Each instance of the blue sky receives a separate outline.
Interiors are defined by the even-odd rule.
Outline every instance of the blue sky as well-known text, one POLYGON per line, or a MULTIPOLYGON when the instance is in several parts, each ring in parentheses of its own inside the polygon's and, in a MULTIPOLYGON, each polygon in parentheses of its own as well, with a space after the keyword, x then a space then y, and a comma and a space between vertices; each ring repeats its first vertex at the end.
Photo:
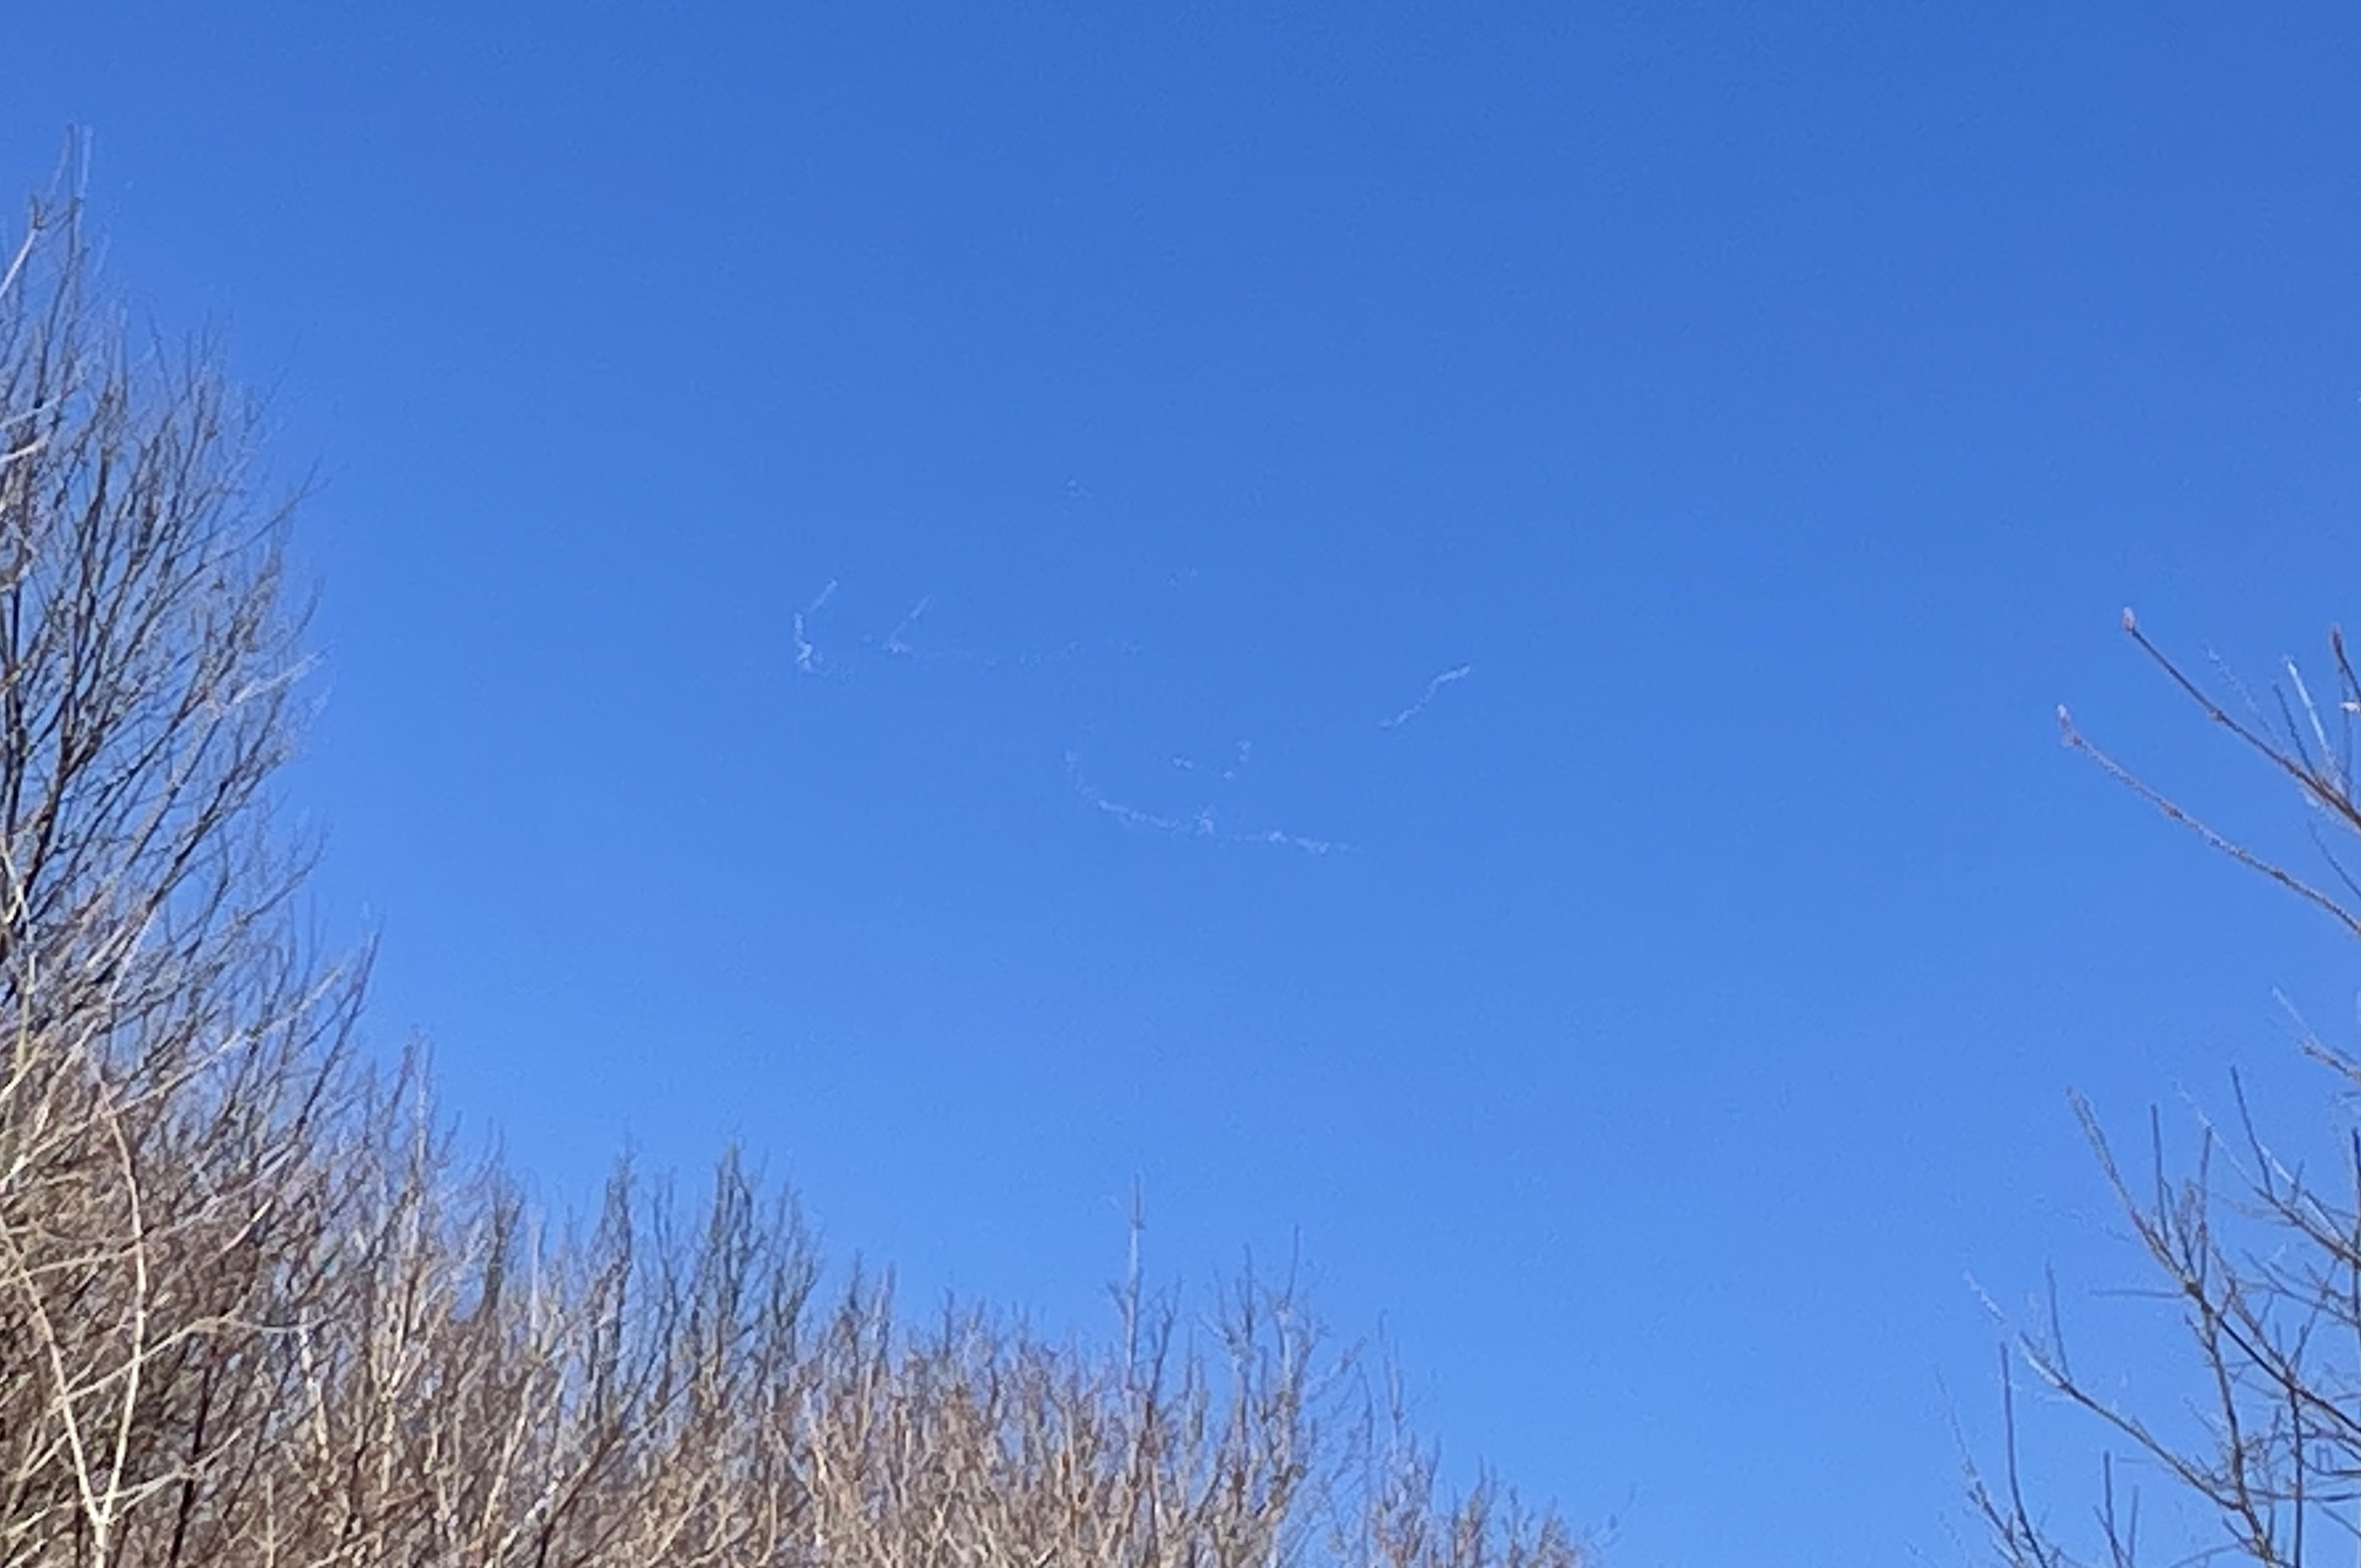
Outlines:
MULTIPOLYGON (((734 1137, 804 1197, 835 1246, 1060 1323, 1097 1323, 1139 1181, 1152 1266, 1191 1284, 1296 1253, 1340 1334, 1384 1331, 1456 1474, 1481 1461, 1609 1536, 1610 1564, 1817 1564, 1971 1559, 1958 1459, 1993 1433, 1993 1299, 2016 1311, 2055 1263, 2070 1312, 2132 1278, 2063 1099, 2077 1085, 2128 1126, 2149 1102, 2217 1103, 2234 1062, 2299 1135, 2328 1126, 2274 992, 2349 1035, 2352 958, 2328 927, 2174 833, 2058 746, 2054 706, 2235 829, 2302 850, 2297 807, 2207 736, 2114 631, 2127 601, 2165 644, 2262 679, 2355 607, 2361 555, 2361 23, 2347 7, 2152 4, 2061 5, 77 5, 13 17, 0 151, 28 190, 81 126, 111 277, 168 330, 216 322, 270 403, 278 472, 316 478, 299 547, 321 583, 322 711, 288 802, 325 837, 322 929, 383 936, 373 1036, 432 1040, 451 1108, 565 1201, 621 1146, 689 1172, 734 1137)), ((2090 1495, 2072 1425, 2035 1412, 2061 1514, 2090 1495)), ((2156 1349, 2129 1319, 2108 1343, 2137 1379, 2156 1349)))

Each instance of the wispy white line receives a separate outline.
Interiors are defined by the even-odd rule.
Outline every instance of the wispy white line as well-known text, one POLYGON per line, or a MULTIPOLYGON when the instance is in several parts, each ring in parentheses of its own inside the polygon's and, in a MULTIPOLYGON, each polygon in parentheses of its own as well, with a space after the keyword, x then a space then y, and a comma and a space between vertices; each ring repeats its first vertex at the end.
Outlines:
POLYGON ((1014 662, 1020 667, 1042 667, 1056 662, 1075 658, 1086 651, 1086 645, 1079 640, 1069 641, 1061 647, 1047 652, 1019 652, 1014 662))
POLYGON ((1205 825, 1210 823, 1210 811, 1192 821, 1187 821, 1149 813, 1104 797, 1085 789, 1084 795, 1098 810, 1126 825, 1177 835, 1192 835, 1206 830, 1205 825))
POLYGON ((827 605, 838 589, 839 582, 832 577, 810 603, 792 616, 792 630, 796 668, 800 674, 815 675, 818 674, 821 661, 808 635, 809 620, 827 605))
POLYGON ((1202 806, 1194 816, 1184 818, 1154 814, 1108 798, 1082 775, 1078 754, 1071 750, 1064 756, 1070 781, 1076 793, 1099 811, 1127 826, 1178 836, 1228 843, 1258 844, 1290 848, 1320 856, 1354 851, 1356 847, 1345 842, 1315 839, 1278 830, 1222 832, 1212 805, 1202 806))
POLYGON ((1077 640, 1048 652, 1028 652, 1007 655, 953 646, 917 646, 908 640, 908 635, 931 610, 933 594, 919 598, 882 639, 864 636, 862 641, 884 655, 919 664, 950 663, 969 665, 987 669, 1039 667, 1084 653, 1086 645, 1077 640))
POLYGON ((883 644, 883 652, 892 655, 907 655, 915 652, 903 639, 904 633, 912 628, 924 615, 931 604, 931 594, 921 598, 898 621, 883 644))
POLYGON ((1389 718, 1380 721, 1379 728, 1385 730, 1400 728, 1431 704, 1444 686, 1473 674, 1474 667, 1470 663, 1444 671, 1431 679, 1420 697, 1411 704, 1389 718))
MULTIPOLYGON (((1218 775, 1220 781, 1226 782, 1235 779, 1251 760, 1252 743, 1249 740, 1235 742, 1233 760, 1222 768, 1218 775)), ((1170 765, 1178 770, 1187 772, 1210 771, 1210 764, 1202 764, 1184 754, 1174 754, 1169 758, 1170 765)))
POLYGON ((1350 851, 1356 847, 1343 842, 1319 839, 1285 833, 1273 829, 1261 834, 1240 836, 1243 841, 1260 842, 1293 848, 1319 856, 1350 851))

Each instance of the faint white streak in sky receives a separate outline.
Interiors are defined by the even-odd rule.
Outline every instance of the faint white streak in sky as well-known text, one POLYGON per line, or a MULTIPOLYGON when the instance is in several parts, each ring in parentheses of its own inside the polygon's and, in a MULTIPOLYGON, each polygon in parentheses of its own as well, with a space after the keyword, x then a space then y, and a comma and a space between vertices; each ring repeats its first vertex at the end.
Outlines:
POLYGON ((819 673, 820 658, 808 635, 809 620, 832 598, 839 586, 838 581, 832 578, 808 605, 792 616, 792 630, 796 669, 800 674, 816 675, 819 673))
POLYGON ((1430 705, 1444 686, 1473 674, 1474 666, 1470 663, 1457 666, 1442 672, 1430 680, 1422 695, 1411 704, 1389 718, 1380 721, 1378 728, 1385 729, 1399 729, 1430 705))
POLYGON ((915 663, 956 663, 988 669, 1006 667, 1031 668, 1074 657, 1085 652, 1085 644, 1076 640, 1050 652, 1023 652, 1008 655, 954 646, 918 647, 907 640, 908 635, 931 610, 934 596, 930 594, 918 598, 882 640, 864 636, 863 642, 889 657, 906 660, 915 663))
MULTIPOLYGON (((1235 780, 1251 760, 1252 745, 1251 740, 1238 740, 1235 745, 1233 760, 1222 769, 1218 776, 1221 782, 1235 780)), ((1169 759, 1170 765, 1178 771, 1193 772, 1210 771, 1208 767, 1185 755, 1173 753, 1169 759)))
MULTIPOLYGON (((1064 757, 1069 780, 1076 793, 1101 811, 1130 826, 1148 828, 1162 831, 1179 833, 1188 831, 1191 826, 1180 820, 1156 815, 1111 800, 1082 775, 1078 752, 1069 749, 1064 757)), ((1175 757, 1174 762, 1185 762, 1184 759, 1175 757)))
MULTIPOLYGON (((1245 769, 1251 758, 1252 743, 1249 740, 1235 742, 1232 760, 1221 768, 1217 778, 1224 783, 1233 780, 1245 769)), ((1169 758, 1170 765, 1179 772, 1212 772, 1212 765, 1201 763, 1190 756, 1175 753, 1169 758)))
MULTIPOLYGON (((1316 839, 1275 829, 1224 832, 1220 828, 1213 806, 1208 804, 1188 817, 1167 817, 1110 799, 1082 775, 1078 753, 1070 750, 1065 756, 1069 779, 1075 792, 1098 810, 1128 827, 1139 828, 1177 836, 1229 843, 1257 844, 1290 848, 1320 856, 1354 851, 1356 847, 1345 842, 1316 839)), ((1174 762, 1194 767, 1177 756, 1174 762)))
POLYGON ((1016 663, 1021 667, 1041 667, 1055 662, 1071 659, 1086 652, 1086 646, 1082 641, 1071 641, 1060 648, 1045 652, 1021 652, 1016 656, 1016 663))
POLYGON ((901 619, 888 635, 883 645, 883 651, 890 655, 906 655, 915 652, 902 638, 923 617, 930 605, 932 595, 921 598, 901 619))
POLYGON ((1130 826, 1142 827, 1170 833, 1186 833, 1189 826, 1178 820, 1153 815, 1106 799, 1098 799, 1094 803, 1100 810, 1130 826))
POLYGON ((1259 842, 1293 848, 1319 856, 1352 851, 1356 846, 1343 842, 1320 839, 1285 833, 1273 829, 1261 834, 1239 836, 1243 841, 1259 842))

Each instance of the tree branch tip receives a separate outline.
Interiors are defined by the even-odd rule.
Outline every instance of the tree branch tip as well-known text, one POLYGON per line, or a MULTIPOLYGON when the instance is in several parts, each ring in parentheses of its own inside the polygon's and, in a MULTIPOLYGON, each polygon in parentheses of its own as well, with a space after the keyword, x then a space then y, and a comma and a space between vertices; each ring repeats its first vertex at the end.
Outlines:
POLYGON ((2125 606, 2121 612, 2121 625, 2124 631, 2136 633, 2138 629, 2136 615, 2131 607, 2125 606))

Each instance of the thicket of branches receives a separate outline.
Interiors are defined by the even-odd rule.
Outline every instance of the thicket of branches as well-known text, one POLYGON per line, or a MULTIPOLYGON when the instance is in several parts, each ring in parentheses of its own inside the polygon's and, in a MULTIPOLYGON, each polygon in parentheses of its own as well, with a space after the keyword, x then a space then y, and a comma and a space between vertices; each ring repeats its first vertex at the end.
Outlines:
POLYGON ((91 291, 73 210, 36 210, 19 247, 0 256, 0 1564, 9 1568, 755 1565, 1213 1568, 1326 1563, 1385 1568, 1573 1568, 1582 1554, 1554 1516, 1525 1514, 1491 1486, 1444 1497, 1433 1461, 1285 1292, 1246 1284, 1199 1320, 1128 1286, 1105 1345, 1049 1343, 986 1312, 909 1321, 877 1282, 829 1283, 793 1212, 725 1159, 703 1207, 681 1211, 620 1171, 599 1214, 568 1227, 538 1221, 496 1167, 454 1157, 412 1068, 372 1070, 354 1046, 364 965, 323 959, 291 918, 305 862, 271 829, 269 785, 297 729, 302 618, 283 578, 284 511, 253 488, 254 418, 204 352, 141 347, 91 291))
MULTIPOLYGON (((1971 1489, 2004 1560, 2016 1568, 2229 1560, 2285 1567, 2354 1561, 2361 1550, 2361 1126, 2348 1127, 2340 1156, 2317 1172, 2275 1148, 2258 1126, 2234 1075, 2234 1115, 2225 1126, 2201 1120, 2187 1163, 2169 1159, 2160 1117, 2151 1109, 2139 1158, 2127 1157, 2079 1096, 2073 1104, 2144 1263, 2154 1297, 2170 1306, 2183 1332, 2186 1402, 2126 1396, 2116 1381, 2075 1365, 2054 1303, 2047 1324, 2012 1347, 2037 1384, 2097 1420, 2113 1439, 2092 1511, 2070 1513, 2063 1529, 2030 1495, 2022 1475, 2015 1396, 2004 1380, 2007 1421, 2005 1464, 1996 1475, 1971 1474, 1971 1489), (2139 1482, 2165 1488, 2180 1519, 2197 1519, 2202 1538, 2142 1545, 2139 1482)), ((2124 631, 2202 714, 2295 788, 2310 809, 2326 877, 2314 879, 2224 835, 2092 744, 2059 710, 2066 741, 2180 826, 2361 936, 2361 884, 2344 860, 2361 827, 2355 747, 2361 684, 2340 632, 2329 633, 2330 689, 2316 694, 2293 662, 2262 701, 2237 690, 2219 698, 2149 641, 2127 610, 2124 631)), ((2361 1056, 2309 1034, 2302 1047, 2349 1091, 2361 1089, 2361 1056)))

